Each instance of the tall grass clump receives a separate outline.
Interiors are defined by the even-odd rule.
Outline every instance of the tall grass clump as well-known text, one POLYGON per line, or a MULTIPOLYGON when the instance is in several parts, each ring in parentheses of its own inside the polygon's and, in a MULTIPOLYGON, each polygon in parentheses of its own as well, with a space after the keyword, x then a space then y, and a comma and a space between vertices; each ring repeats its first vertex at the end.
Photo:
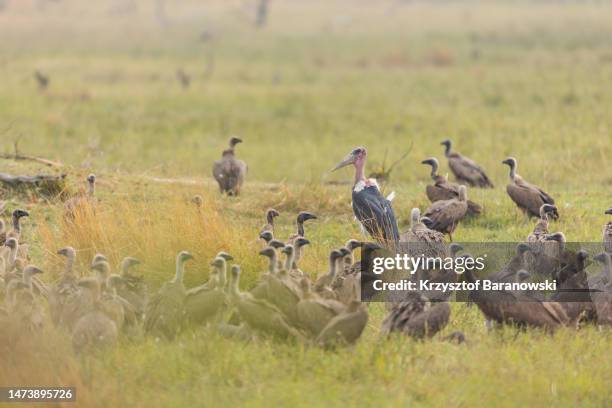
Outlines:
MULTIPOLYGON (((53 255, 59 247, 72 246, 77 250, 79 263, 83 274, 88 273, 88 266, 95 253, 105 253, 112 265, 118 265, 124 256, 134 256, 143 261, 142 269, 148 282, 155 287, 173 275, 176 254, 182 250, 189 250, 196 259, 189 265, 185 280, 188 285, 199 283, 207 277, 210 262, 218 251, 226 251, 234 255, 236 263, 240 263, 245 271, 245 281, 250 282, 256 278, 249 272, 262 270, 264 263, 262 259, 258 259, 256 249, 260 245, 256 240, 257 234, 248 227, 222 214, 215 200, 205 195, 200 206, 193 203, 187 198, 172 193, 162 199, 148 200, 144 197, 128 197, 122 200, 105 201, 100 203, 82 203, 74 212, 73 217, 63 217, 55 230, 50 225, 41 225, 39 230, 40 240, 45 252, 53 255)), ((63 260, 58 257, 48 257, 54 265, 50 269, 60 270, 63 260)))

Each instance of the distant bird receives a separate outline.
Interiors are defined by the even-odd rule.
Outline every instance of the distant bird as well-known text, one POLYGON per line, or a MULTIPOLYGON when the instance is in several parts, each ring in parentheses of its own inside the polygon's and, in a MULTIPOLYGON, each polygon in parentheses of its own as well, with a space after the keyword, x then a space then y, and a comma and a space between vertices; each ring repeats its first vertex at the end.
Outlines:
POLYGON ((474 161, 456 152, 451 152, 451 141, 447 139, 440 143, 445 146, 445 156, 448 160, 448 164, 456 179, 461 183, 467 184, 473 187, 488 188, 493 188, 494 186, 482 168, 474 161))
POLYGON ((424 296, 420 293, 415 291, 410 291, 406 295, 404 300, 395 304, 382 323, 381 332, 382 335, 388 335, 394 332, 400 332, 416 339, 430 338, 443 329, 449 321, 451 311, 449 302, 431 302, 424 296))
POLYGON ((178 81, 183 88, 187 88, 190 86, 191 82, 191 78, 182 68, 178 68, 176 71, 176 77, 178 81))
POLYGON ((34 73, 34 77, 38 85, 39 89, 39 90, 43 91, 46 90, 49 85, 50 81, 49 76, 45 75, 38 70, 37 69, 34 73))
MULTIPOLYGON (((428 198, 432 203, 437 201, 450 199, 458 197, 459 193, 459 184, 453 183, 448 181, 447 177, 442 176, 437 173, 439 166, 438 160, 434 157, 422 161, 421 164, 426 164, 431 166, 431 177, 435 184, 426 186, 426 193, 428 198)), ((468 199, 468 208, 467 215, 472 216, 478 215, 482 213, 482 207, 478 204, 468 199)))
POLYGON ((385 198, 380 191, 375 179, 366 179, 365 174, 365 167, 367 155, 367 151, 365 147, 357 147, 350 152, 347 156, 331 170, 334 171, 352 164, 355 168, 355 174, 354 183, 352 191, 352 203, 354 214, 368 233, 375 239, 381 241, 394 245, 399 241, 399 232, 395 215, 390 201, 385 198))
POLYGON ((280 214, 277 210, 273 209, 268 209, 266 212, 266 223, 262 228, 259 233, 270 232, 274 235, 274 218, 278 217, 280 214))
MULTIPOLYGON (((603 241, 606 252, 612 254, 612 221, 608 221, 604 226, 603 233, 603 241)), ((605 214, 612 215, 612 207, 605 211, 605 214)))
POLYGON ((70 220, 74 220, 78 215, 83 215, 90 211, 95 210, 96 198, 95 194, 96 190, 96 178, 95 174, 89 174, 86 180, 87 182, 87 189, 85 193, 82 192, 67 200, 64 205, 65 213, 65 217, 70 220))
POLYGON ((185 312, 184 305, 186 294, 186 290, 183 283, 184 267, 186 261, 193 259, 193 257, 188 251, 181 251, 176 258, 176 270, 174 280, 165 283, 154 296, 150 298, 146 308, 144 324, 145 333, 158 337, 162 337, 167 339, 172 340, 182 328, 185 320, 185 312))
POLYGON ((226 193, 231 196, 239 195, 247 173, 247 166, 245 162, 235 158, 235 146, 243 141, 240 138, 232 137, 229 142, 229 149, 224 150, 221 159, 213 163, 213 175, 217 182, 218 182, 221 193, 226 193))
MULTIPOLYGON (((538 217, 540 214, 540 209, 543 204, 555 205, 555 201, 551 196, 538 187, 523 180, 521 176, 517 174, 517 162, 515 158, 510 157, 501 162, 510 167, 510 182, 507 186, 507 192, 510 197, 523 212, 528 217, 538 217)), ((559 215, 556 208, 550 212, 551 219, 558 219, 559 215)))
POLYGON ((443 200, 432 203, 426 211, 424 216, 430 219, 432 222, 429 228, 444 233, 448 234, 452 242, 452 234, 456 228, 460 220, 464 218, 467 212, 468 207, 467 202, 467 190, 466 186, 462 185, 459 188, 459 197, 448 200, 443 200))
POLYGON ((72 331, 72 344, 75 351, 79 353, 101 349, 113 348, 116 344, 118 340, 118 329, 113 321, 104 313, 101 301, 101 295, 100 284, 97 279, 87 278, 79 281, 79 286, 86 288, 92 293, 93 301, 93 309, 89 312, 84 314, 76 323, 72 331))
POLYGON ((343 312, 331 319, 316 338, 315 343, 325 348, 333 347, 339 345, 347 345, 354 344, 361 336, 366 326, 368 319, 368 313, 364 304, 357 300, 353 300, 346 308, 343 312))

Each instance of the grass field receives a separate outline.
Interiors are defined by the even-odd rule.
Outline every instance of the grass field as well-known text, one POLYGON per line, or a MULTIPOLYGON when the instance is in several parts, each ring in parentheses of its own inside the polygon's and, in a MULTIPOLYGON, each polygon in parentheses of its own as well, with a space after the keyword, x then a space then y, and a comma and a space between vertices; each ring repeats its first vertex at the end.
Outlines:
MULTIPOLYGON (((172 276, 175 252, 188 248, 197 258, 187 267, 186 284, 191 287, 207 279, 209 261, 219 249, 232 252, 244 270, 243 288, 251 286, 265 267, 256 238, 267 207, 280 209, 280 237, 292 233, 294 215, 308 209, 321 217, 306 228, 311 244, 301 266, 314 274, 326 270, 328 251, 360 233, 350 206, 350 186, 327 183, 353 179, 348 170, 332 174, 328 170, 354 146, 367 146, 370 171, 409 152, 383 188, 397 193, 393 208, 404 227, 412 207, 427 207, 428 168, 419 162, 430 155, 441 159, 441 173, 448 171, 439 142, 450 137, 458 150, 481 163, 497 186, 494 190, 469 190, 470 198, 484 205, 484 216, 461 223, 454 236, 456 241, 518 242, 532 230, 505 193, 508 168, 500 163, 508 154, 518 158, 520 175, 546 189, 557 200, 562 219, 551 226, 575 242, 600 241, 605 209, 612 205, 612 4, 565 4, 518 2, 395 3, 391 1, 271 1, 268 26, 256 30, 238 1, 168 2, 164 24, 157 19, 153 1, 136 0, 134 8, 118 12, 119 1, 84 2, 65 0, 38 8, 35 1, 11 1, 0 16, 0 152, 12 152, 16 140, 21 152, 63 162, 62 169, 0 159, 0 173, 67 172, 70 192, 81 190, 88 172, 98 174, 100 204, 95 214, 86 214, 76 227, 62 221, 63 203, 30 195, 0 196, 12 208, 25 207, 33 214, 23 225, 34 260, 52 281, 63 267, 55 251, 66 244, 77 247, 82 270, 96 252, 106 253, 115 265, 128 254, 146 261, 140 268, 153 290, 172 276), (249 164, 248 182, 240 198, 220 197, 211 176, 211 167, 232 134, 244 138, 237 154, 249 164), (40 92, 32 75, 37 69, 50 77, 49 89, 40 92), (183 89, 174 75, 179 68, 192 77, 191 87, 183 89), (195 193, 205 197, 201 213, 188 201, 195 193)), ((61 385, 78 387, 78 406, 411 406, 608 406, 612 401, 612 332, 586 327, 577 332, 566 328, 550 336, 536 330, 518 334, 511 328, 488 333, 478 309, 455 303, 446 334, 459 329, 466 334, 468 344, 454 345, 435 339, 423 343, 404 338, 379 339, 384 307, 371 304, 368 327, 356 347, 332 352, 308 346, 261 340, 246 344, 220 337, 211 329, 191 328, 173 343, 124 339, 116 350, 94 358, 74 357, 68 337, 53 330, 12 344, 0 363, 0 385, 61 385)))

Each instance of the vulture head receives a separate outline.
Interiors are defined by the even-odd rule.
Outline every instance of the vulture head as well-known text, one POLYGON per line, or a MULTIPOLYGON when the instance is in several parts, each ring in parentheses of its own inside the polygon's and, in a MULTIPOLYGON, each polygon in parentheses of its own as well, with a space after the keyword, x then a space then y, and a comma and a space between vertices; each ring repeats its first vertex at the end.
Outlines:
POLYGON ((513 179, 515 178, 517 167, 517 160, 513 157, 508 157, 508 158, 502 161, 502 164, 508 165, 510 169, 510 178, 513 179))
POLYGON ((266 213, 266 218, 269 223, 272 223, 274 218, 279 216, 280 214, 277 210, 273 209, 269 209, 266 213))
POLYGON ((13 217, 16 218, 28 217, 30 213, 25 210, 21 209, 17 209, 13 211, 13 217))
POLYGON ((593 258, 593 259, 605 265, 610 263, 611 262, 612 262, 610 254, 606 252, 602 252, 598 254, 593 258))
POLYGON ((18 246, 18 242, 16 238, 12 237, 8 239, 7 239, 5 243, 5 246, 9 248, 14 250, 18 246))
POLYGON ((556 211, 557 211, 557 207, 553 205, 549 204, 543 204, 540 208, 539 212, 540 214, 540 218, 544 219, 548 214, 553 213, 556 211))
POLYGON ((282 253, 287 255, 288 257, 292 256, 294 252, 294 248, 293 245, 289 244, 289 245, 284 246, 282 250, 281 251, 282 253))
POLYGON ((285 244, 279 240, 273 239, 268 243, 271 248, 277 249, 284 248, 285 246, 285 244))
POLYGON ((362 166, 365 162, 367 154, 367 149, 364 147, 355 147, 349 154, 345 156, 343 160, 338 163, 331 171, 334 171, 352 164, 356 166, 362 166))
POLYGON ((96 182, 96 178, 95 174, 90 174, 89 176, 88 174, 87 180, 89 184, 94 184, 96 182))
POLYGON ((350 240, 346 242, 345 247, 349 249, 351 251, 353 251, 361 246, 363 244, 359 241, 354 239, 350 239, 350 240))
POLYGON ((221 269, 225 267, 226 263, 225 259, 221 257, 216 257, 211 263, 210 265, 214 267, 214 268, 221 269))
POLYGON ((275 249, 272 247, 267 247, 265 248, 259 252, 259 256, 260 255, 270 258, 273 258, 276 254, 275 249))
POLYGON ((445 146, 445 156, 448 157, 450 153, 451 147, 452 144, 450 139, 446 139, 440 143, 441 145, 445 146))
POLYGON ((263 239, 265 242, 269 244, 273 239, 273 235, 271 231, 265 231, 259 234, 259 238, 263 239))
POLYGON ((531 277, 530 273, 523 269, 520 269, 516 274, 516 282, 519 283, 526 281, 531 277))
POLYGON ((238 144, 243 142, 242 139, 241 139, 237 137, 232 137, 229 142, 230 149, 231 148, 233 148, 238 144))
POLYGON ((234 259, 231 255, 223 251, 221 251, 215 256, 218 257, 222 258, 226 261, 230 261, 234 259))
POLYGON ((565 235, 561 232, 555 232, 557 233, 548 234, 544 236, 544 239, 547 241, 556 241, 560 243, 565 243, 566 241, 565 235))
POLYGON ((422 161, 421 164, 423 164, 430 165, 432 169, 431 170, 431 176, 434 177, 438 174, 437 173, 439 165, 438 161, 435 157, 431 157, 422 161))
POLYGON ((185 262, 189 260, 193 260, 194 258, 192 254, 190 252, 186 251, 180 251, 177 256, 177 260, 182 261, 180 262, 185 262))
POLYGON ((296 240, 295 240, 294 244, 296 248, 300 248, 311 243, 310 242, 308 239, 301 237, 296 240))
POLYGON ((458 252, 464 250, 463 246, 462 246, 459 244, 455 243, 451 243, 449 247, 449 251, 451 255, 453 258, 457 255, 458 252))
POLYGON ((297 217, 297 223, 299 224, 303 224, 305 221, 313 219, 317 219, 317 216, 314 214, 309 212, 303 211, 304 212, 300 212, 297 217))
POLYGON ((121 269, 125 271, 130 268, 134 266, 138 265, 142 262, 138 259, 133 257, 126 257, 122 260, 121 265, 121 269))
POLYGON ((76 250, 72 247, 71 248, 70 246, 59 249, 57 252, 58 255, 60 255, 64 256, 68 258, 74 258, 76 255, 76 250))
POLYGON ((90 265, 94 266, 93 265, 102 261, 107 261, 107 257, 104 255, 99 253, 97 254, 96 254, 92 260, 92 264, 90 265))

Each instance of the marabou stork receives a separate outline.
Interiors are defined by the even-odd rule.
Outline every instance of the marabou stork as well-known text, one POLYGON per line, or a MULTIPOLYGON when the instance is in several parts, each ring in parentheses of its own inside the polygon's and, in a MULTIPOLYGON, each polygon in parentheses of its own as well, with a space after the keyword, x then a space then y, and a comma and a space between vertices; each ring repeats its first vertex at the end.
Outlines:
POLYGON ((352 205, 355 215, 364 227, 373 238, 382 241, 397 243, 399 240, 399 233, 397 223, 391 203, 382 194, 375 179, 366 179, 364 170, 367 156, 367 151, 365 147, 356 147, 341 161, 331 171, 335 171, 341 168, 352 164, 355 168, 355 178, 352 193, 352 205))

